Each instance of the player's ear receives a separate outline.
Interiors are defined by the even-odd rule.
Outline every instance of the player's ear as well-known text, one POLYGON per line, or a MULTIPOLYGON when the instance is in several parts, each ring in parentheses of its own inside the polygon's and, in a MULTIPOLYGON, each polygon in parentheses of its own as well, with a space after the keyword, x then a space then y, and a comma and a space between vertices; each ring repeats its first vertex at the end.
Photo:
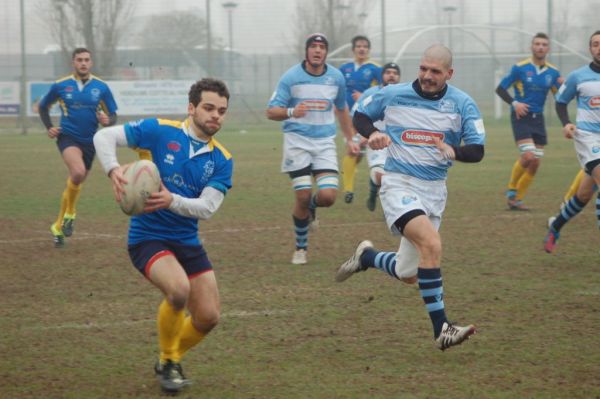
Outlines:
POLYGON ((449 68, 447 74, 448 72, 448 79, 446 80, 450 80, 452 78, 454 70, 452 69, 454 68, 449 68))
POLYGON ((189 103, 188 106, 188 115, 192 115, 194 113, 195 107, 193 104, 194 103, 189 103))

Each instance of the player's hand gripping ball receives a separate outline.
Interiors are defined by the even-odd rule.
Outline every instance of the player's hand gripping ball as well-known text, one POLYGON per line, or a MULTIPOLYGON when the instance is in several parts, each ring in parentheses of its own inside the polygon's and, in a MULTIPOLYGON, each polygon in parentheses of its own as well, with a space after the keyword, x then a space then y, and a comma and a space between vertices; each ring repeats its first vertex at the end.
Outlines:
POLYGON ((146 160, 141 160, 131 163, 124 173, 124 178, 129 182, 123 185, 124 191, 121 195, 120 207, 125 214, 130 215, 138 215, 143 213, 146 199, 152 194, 159 191, 161 181, 159 172, 156 166, 152 161, 146 160))

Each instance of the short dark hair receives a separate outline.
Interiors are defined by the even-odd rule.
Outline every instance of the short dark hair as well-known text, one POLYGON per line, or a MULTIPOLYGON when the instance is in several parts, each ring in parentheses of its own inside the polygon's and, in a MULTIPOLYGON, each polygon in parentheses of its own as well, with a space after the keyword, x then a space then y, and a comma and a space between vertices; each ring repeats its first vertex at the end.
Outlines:
POLYGON ((356 47, 356 43, 359 41, 366 41, 369 49, 370 47, 371 49, 371 43, 370 41, 366 36, 362 35, 358 35, 354 37, 353 37, 351 41, 352 45, 352 49, 354 49, 356 47))
POLYGON ((72 58, 73 60, 76 56, 77 55, 83 53, 89 53, 91 56, 91 51, 83 47, 78 47, 77 49, 76 47, 72 53, 72 58))
POLYGON ((600 30, 598 30, 594 32, 590 37, 589 41, 589 45, 591 48, 592 42, 592 38, 597 35, 600 35, 600 30))
POLYGON ((539 32, 535 34, 532 39, 532 42, 537 38, 545 39, 549 41, 551 41, 550 40, 549 36, 545 33, 541 32, 539 32))
POLYGON ((201 95, 203 91, 215 92, 220 96, 225 98, 229 101, 230 94, 224 82, 220 80, 209 78, 203 78, 192 85, 188 94, 189 102, 196 106, 200 103, 201 99, 201 95))

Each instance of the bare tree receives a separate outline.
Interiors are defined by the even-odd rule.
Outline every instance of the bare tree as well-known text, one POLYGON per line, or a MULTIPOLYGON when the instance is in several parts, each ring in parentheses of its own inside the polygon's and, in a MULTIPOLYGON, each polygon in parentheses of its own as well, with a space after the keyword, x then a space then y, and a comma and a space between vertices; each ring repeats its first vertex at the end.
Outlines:
POLYGON ((70 54, 75 47, 86 47, 94 56, 95 70, 98 74, 109 77, 115 64, 116 48, 126 31, 127 21, 132 14, 136 3, 132 0, 47 0, 39 2, 39 18, 47 24, 50 34, 58 43, 66 59, 70 61, 70 54))
POLYGON ((362 13, 366 13, 373 3, 372 1, 364 0, 349 1, 341 0, 298 0, 297 4, 295 18, 297 22, 296 29, 295 46, 299 54, 304 54, 305 39, 309 34, 317 32, 325 34, 328 38, 330 51, 350 41, 352 37, 359 34, 363 34, 360 18, 362 13))
MULTIPOLYGON (((207 41, 206 32, 206 21, 202 14, 199 10, 188 10, 184 11, 174 11, 166 15, 154 15, 148 18, 140 34, 140 44, 145 48, 158 48, 187 50, 206 45, 207 41)), ((213 39, 212 47, 219 47, 221 43, 214 43, 213 39)))

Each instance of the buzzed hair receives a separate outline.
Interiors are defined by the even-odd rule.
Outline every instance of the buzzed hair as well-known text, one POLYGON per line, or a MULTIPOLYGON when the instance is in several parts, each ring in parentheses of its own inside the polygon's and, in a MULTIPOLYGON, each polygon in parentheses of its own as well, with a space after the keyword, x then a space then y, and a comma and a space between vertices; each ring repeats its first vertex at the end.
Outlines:
POLYGON ((549 37, 546 33, 540 32, 539 32, 535 34, 532 39, 532 43, 536 38, 540 38, 543 39, 550 41, 549 37))
POLYGON ((590 37, 589 44, 590 48, 592 44, 592 40, 594 36, 599 35, 600 35, 600 30, 595 31, 590 37))
POLYGON ((75 49, 72 53, 72 59, 76 59, 75 58, 78 54, 85 53, 89 53, 91 56, 91 52, 88 49, 81 47, 77 48, 75 48, 75 49))
POLYGON ((453 63, 451 50, 445 46, 440 44, 434 44, 427 48, 423 54, 423 58, 430 58, 435 59, 441 62, 445 66, 449 69, 451 69, 453 63))

